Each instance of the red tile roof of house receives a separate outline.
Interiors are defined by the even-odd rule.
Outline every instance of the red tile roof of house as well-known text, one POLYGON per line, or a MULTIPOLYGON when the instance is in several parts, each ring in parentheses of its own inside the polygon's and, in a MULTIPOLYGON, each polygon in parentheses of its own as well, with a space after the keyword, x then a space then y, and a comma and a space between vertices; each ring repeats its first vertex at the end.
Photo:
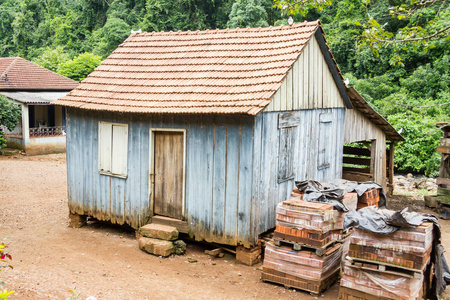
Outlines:
POLYGON ((256 115, 270 103, 272 95, 277 91, 288 71, 301 53, 303 49, 320 25, 319 20, 287 26, 196 31, 161 32, 139 33, 133 34, 122 44, 74 90, 64 97, 58 100, 54 104, 86 109, 138 113, 197 113, 242 114, 256 115))
POLYGON ((7 57, 3 58, 0 58, 0 90, 14 90, 18 91, 22 90, 45 90, 49 91, 53 90, 62 91, 68 91, 74 89, 79 83, 73 80, 58 74, 20 57, 7 57))

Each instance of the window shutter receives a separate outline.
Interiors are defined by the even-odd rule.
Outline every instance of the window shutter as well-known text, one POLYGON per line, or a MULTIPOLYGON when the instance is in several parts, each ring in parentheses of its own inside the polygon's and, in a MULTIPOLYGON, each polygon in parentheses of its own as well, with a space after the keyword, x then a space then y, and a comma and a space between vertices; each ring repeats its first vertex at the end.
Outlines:
POLYGON ((111 173, 114 174, 127 175, 127 159, 128 129, 127 125, 112 125, 112 150, 111 161, 112 159, 111 168, 111 173))
POLYGON ((111 172, 111 152, 112 132, 112 124, 110 123, 99 122, 99 170, 105 172, 111 172))
POLYGON ((285 128, 280 128, 279 154, 278 177, 279 180, 285 179, 289 178, 294 175, 293 161, 294 145, 293 137, 294 127, 289 127, 285 128))
POLYGON ((319 128, 318 163, 318 170, 322 170, 327 168, 331 166, 331 145, 329 145, 330 136, 332 133, 332 124, 334 116, 330 113, 320 113, 319 128))

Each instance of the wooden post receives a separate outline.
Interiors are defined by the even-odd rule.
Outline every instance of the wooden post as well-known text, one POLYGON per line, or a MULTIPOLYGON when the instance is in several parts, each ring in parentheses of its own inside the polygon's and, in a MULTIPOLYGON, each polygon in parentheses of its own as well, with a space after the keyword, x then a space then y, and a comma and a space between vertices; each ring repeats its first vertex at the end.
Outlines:
POLYGON ((250 249, 246 248, 242 246, 237 246, 236 251, 236 261, 242 263, 246 265, 251 266, 261 261, 261 247, 258 246, 250 249))
POLYGON ((376 170, 376 160, 377 154, 376 149, 377 141, 375 140, 371 140, 370 149, 371 158, 370 167, 370 172, 374 181, 376 181, 377 177, 376 170))
POLYGON ((395 147, 395 143, 392 141, 390 144, 389 161, 389 184, 391 184, 392 185, 394 181, 393 179, 394 175, 394 157, 395 147))
POLYGON ((29 111, 28 106, 27 104, 23 104, 22 107, 22 132, 23 144, 24 148, 29 142, 30 135, 29 134, 29 111))
POLYGON ((82 227, 87 224, 87 217, 86 215, 82 215, 69 213, 69 218, 70 222, 69 226, 73 228, 78 228, 82 227))

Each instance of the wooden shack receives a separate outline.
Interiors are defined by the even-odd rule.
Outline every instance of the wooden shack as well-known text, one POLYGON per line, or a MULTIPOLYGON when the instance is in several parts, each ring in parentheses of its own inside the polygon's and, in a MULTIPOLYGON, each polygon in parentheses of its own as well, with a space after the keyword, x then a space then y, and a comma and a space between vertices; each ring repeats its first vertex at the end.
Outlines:
POLYGON ((343 178, 348 180, 361 181, 373 181, 381 185, 385 191, 392 195, 393 190, 394 160, 395 143, 405 139, 394 129, 392 125, 370 106, 360 94, 352 87, 347 87, 347 93, 354 109, 346 110, 344 144, 355 143, 359 143, 363 147, 357 147, 349 145, 344 145, 343 172, 343 178))
POLYGON ((275 226, 275 209, 278 202, 286 200, 294 187, 294 180, 314 179, 319 181, 342 177, 345 111, 352 108, 339 70, 326 43, 321 24, 317 21, 277 27, 193 31, 134 33, 123 43, 73 91, 55 103, 67 107, 67 152, 69 208, 71 213, 138 227, 150 222, 171 224, 198 240, 231 245, 241 245, 249 248, 257 244, 258 235, 275 226))

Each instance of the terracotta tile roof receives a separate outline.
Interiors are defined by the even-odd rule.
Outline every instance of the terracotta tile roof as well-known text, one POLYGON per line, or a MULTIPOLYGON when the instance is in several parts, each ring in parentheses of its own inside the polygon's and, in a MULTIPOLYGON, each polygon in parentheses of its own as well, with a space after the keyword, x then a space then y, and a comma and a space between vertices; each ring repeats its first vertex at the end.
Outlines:
POLYGON ((308 42, 320 25, 319 21, 275 27, 193 31, 137 33, 132 35, 122 44, 74 90, 64 97, 58 100, 54 104, 93 110, 100 110, 142 113, 190 113, 245 114, 255 115, 271 102, 271 97, 281 85, 283 79, 308 42))
POLYGON ((51 90, 68 91, 74 89, 79 83, 73 80, 58 74, 29 61, 19 57, 6 57, 4 58, 0 58, 0 90, 46 90, 50 91, 51 90))

